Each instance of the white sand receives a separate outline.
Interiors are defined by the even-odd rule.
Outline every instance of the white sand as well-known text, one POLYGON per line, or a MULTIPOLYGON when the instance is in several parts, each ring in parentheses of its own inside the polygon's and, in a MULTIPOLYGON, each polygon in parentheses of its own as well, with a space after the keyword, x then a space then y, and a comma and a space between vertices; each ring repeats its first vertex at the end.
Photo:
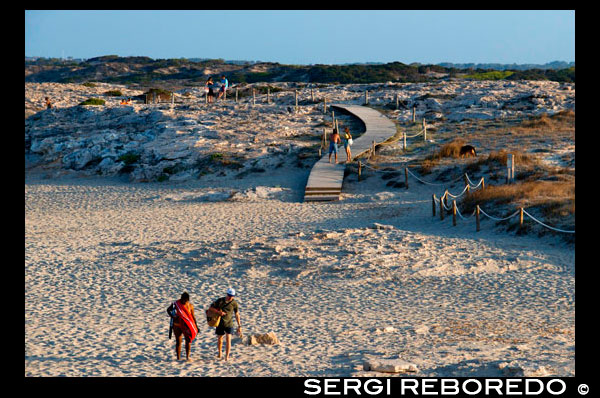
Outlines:
POLYGON ((368 359, 400 359, 418 366, 417 376, 574 376, 574 248, 553 237, 522 236, 498 231, 490 220, 482 220, 482 231, 475 233, 474 221, 457 223, 431 216, 431 188, 413 182, 409 190, 388 188, 376 175, 358 183, 354 174, 345 179, 343 201, 330 203, 302 203, 303 188, 310 170, 282 167, 250 178, 203 180, 181 184, 163 183, 129 184, 116 179, 68 178, 49 180, 26 176, 25 251, 26 311, 25 376, 343 376, 372 375, 361 368, 368 359), (282 344, 271 346, 246 346, 234 338, 230 363, 216 360, 216 337, 204 321, 203 310, 231 286, 237 289, 245 334, 275 332, 282 344), (168 340, 168 318, 164 309, 185 290, 190 293, 201 330, 192 347, 193 362, 175 361, 174 340, 168 340), (394 226, 389 229, 374 229, 374 223, 394 226), (231 200, 223 200, 233 189, 239 194, 231 200))

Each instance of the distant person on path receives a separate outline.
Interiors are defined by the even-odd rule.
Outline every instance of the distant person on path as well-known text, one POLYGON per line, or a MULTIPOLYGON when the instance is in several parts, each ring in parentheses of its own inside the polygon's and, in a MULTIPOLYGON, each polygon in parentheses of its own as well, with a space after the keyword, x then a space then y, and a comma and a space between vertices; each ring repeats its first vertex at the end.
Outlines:
POLYGON ((52 104, 50 100, 49 101, 49 97, 45 97, 45 104, 47 108, 47 109, 51 109, 52 108, 52 104))
POLYGON ((214 102, 214 99, 215 95, 213 90, 214 84, 211 76, 209 78, 206 83, 206 87, 208 88, 208 92, 206 93, 207 97, 208 103, 210 103, 214 102))
POLYGON ((347 126, 344 130, 345 132, 344 139, 344 147, 346 151, 347 158, 346 163, 349 163, 351 160, 351 151, 350 147, 352 144, 352 137, 347 126))
MULTIPOLYGON (((194 312, 194 308, 189 299, 189 294, 185 291, 179 300, 175 301, 168 307, 167 312, 172 319, 172 329, 175 334, 176 340, 176 352, 177 360, 180 360, 181 342, 182 334, 185 338, 186 360, 189 360, 190 355, 191 345, 198 332, 198 328, 194 312)), ((169 337, 170 339, 171 334, 170 332, 169 337)))
POLYGON ((332 152, 333 153, 335 153, 335 165, 339 162, 337 161, 338 157, 338 148, 337 144, 341 142, 340 136, 336 128, 334 126, 333 132, 330 136, 329 155, 329 162, 331 163, 332 152))
POLYGON ((220 80, 221 86, 217 100, 221 98, 225 93, 228 87, 228 81, 224 75, 222 76, 221 77, 221 82, 220 80))
POLYGON ((237 333, 241 335, 241 323, 238 303, 234 298, 236 294, 235 290, 232 288, 228 288, 226 297, 221 297, 211 304, 209 310, 212 314, 221 316, 220 321, 216 328, 217 342, 218 354, 217 358, 221 360, 223 335, 226 335, 226 343, 225 360, 227 361, 229 358, 231 343, 231 336, 233 329, 233 314, 238 324, 237 333))

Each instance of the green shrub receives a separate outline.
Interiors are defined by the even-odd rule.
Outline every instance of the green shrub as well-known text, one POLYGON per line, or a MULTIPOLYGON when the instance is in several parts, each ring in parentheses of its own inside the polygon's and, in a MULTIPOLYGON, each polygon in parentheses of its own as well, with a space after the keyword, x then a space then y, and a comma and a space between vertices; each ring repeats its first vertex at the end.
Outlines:
POLYGON ((131 152, 125 153, 127 154, 121 155, 118 159, 118 161, 121 161, 125 163, 125 165, 131 165, 135 163, 139 160, 141 156, 138 154, 131 152))
POLYGON ((80 103, 79 105, 105 105, 105 100, 96 98, 90 98, 80 103))
POLYGON ((109 90, 104 93, 104 95, 109 96, 123 96, 122 92, 119 90, 109 90))
POLYGON ((510 71, 490 71, 488 72, 484 72, 476 73, 464 76, 465 79, 484 80, 500 80, 505 79, 514 74, 516 72, 510 71))
POLYGON ((82 84, 82 85, 86 87, 93 88, 97 87, 97 85, 95 83, 91 82, 86 82, 82 84))

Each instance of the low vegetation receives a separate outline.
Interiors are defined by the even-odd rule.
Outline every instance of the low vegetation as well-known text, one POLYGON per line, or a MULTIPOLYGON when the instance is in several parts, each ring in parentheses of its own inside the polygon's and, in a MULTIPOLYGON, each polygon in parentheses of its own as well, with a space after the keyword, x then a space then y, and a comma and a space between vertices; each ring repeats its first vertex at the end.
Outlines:
POLYGON ((80 103, 79 105, 87 106, 88 105, 105 105, 105 100, 97 98, 90 98, 80 103))
POLYGON ((104 93, 105 96, 113 96, 118 97, 123 96, 122 92, 119 90, 109 90, 104 93))
POLYGON ((26 81, 38 82, 49 81, 68 83, 86 82, 91 79, 108 83, 149 85, 153 81, 162 81, 177 80, 183 82, 204 82, 208 76, 203 75, 206 68, 217 70, 214 75, 225 73, 232 84, 280 81, 318 83, 367 83, 400 82, 428 82, 450 77, 463 77, 486 80, 550 80, 562 82, 575 82, 575 68, 511 70, 493 71, 486 69, 478 69, 447 67, 436 65, 405 64, 400 62, 393 62, 381 64, 315 65, 288 65, 270 62, 231 64, 221 59, 196 61, 188 59, 153 59, 146 57, 119 57, 114 54, 90 59, 76 64, 77 72, 67 72, 62 62, 45 60, 27 61, 25 67, 33 70, 44 64, 43 70, 26 75, 26 81), (106 73, 107 68, 111 70, 110 74, 106 73))

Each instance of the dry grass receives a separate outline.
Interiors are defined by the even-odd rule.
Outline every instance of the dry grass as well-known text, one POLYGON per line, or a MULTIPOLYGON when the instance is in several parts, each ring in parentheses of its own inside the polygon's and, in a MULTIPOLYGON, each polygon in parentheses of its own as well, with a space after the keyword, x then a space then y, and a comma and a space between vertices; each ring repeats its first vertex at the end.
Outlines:
POLYGON ((574 180, 570 181, 530 181, 520 182, 508 185, 486 185, 485 190, 477 190, 465 196, 461 203, 463 213, 471 213, 477 204, 488 213, 497 217, 506 217, 515 212, 521 206, 529 212, 538 214, 537 218, 541 221, 554 227, 561 228, 573 229, 575 213, 575 187, 574 180))
MULTIPOLYGON (((554 227, 570 230, 574 229, 575 217, 575 182, 574 155, 570 153, 562 157, 567 166, 561 167, 550 166, 542 161, 542 157, 566 145, 574 145, 575 113, 569 110, 551 116, 542 115, 522 121, 477 121, 463 125, 460 129, 464 134, 439 148, 436 152, 423 159, 421 168, 425 173, 429 172, 445 158, 451 159, 458 158, 458 149, 465 143, 475 143, 479 156, 475 159, 468 159, 463 169, 470 176, 485 176, 486 190, 477 190, 465 196, 460 205, 462 214, 471 213, 477 204, 489 214, 499 217, 509 216, 522 207, 539 220, 554 227), (515 183, 505 184, 507 156, 510 152, 514 156, 516 167, 515 183), (494 181, 500 182, 495 186, 494 181)), ((540 233, 553 233, 532 221, 525 223, 525 228, 519 229, 519 233, 531 231, 535 228, 540 233)), ((516 218, 501 223, 508 225, 509 229, 515 228, 516 218)), ((574 241, 574 235, 565 235, 565 239, 574 241)))
POLYGON ((464 139, 458 138, 450 142, 445 144, 437 151, 427 156, 423 159, 421 163, 419 172, 423 175, 430 174, 433 168, 439 165, 440 161, 445 158, 459 158, 460 149, 465 143, 464 139))
POLYGON ((575 124, 575 112, 570 110, 566 110, 550 116, 545 114, 531 118, 522 122, 520 125, 512 128, 512 131, 517 134, 529 133, 536 132, 545 136, 556 134, 574 132, 575 124))
POLYGON ((563 202, 569 202, 572 206, 564 206, 570 213, 574 213, 574 205, 575 195, 574 182, 570 181, 528 181, 505 185, 486 185, 485 189, 475 191, 466 196, 463 204, 472 208, 477 204, 486 203, 507 204, 513 204, 517 207, 528 207, 532 206, 554 204, 558 201, 563 202))

